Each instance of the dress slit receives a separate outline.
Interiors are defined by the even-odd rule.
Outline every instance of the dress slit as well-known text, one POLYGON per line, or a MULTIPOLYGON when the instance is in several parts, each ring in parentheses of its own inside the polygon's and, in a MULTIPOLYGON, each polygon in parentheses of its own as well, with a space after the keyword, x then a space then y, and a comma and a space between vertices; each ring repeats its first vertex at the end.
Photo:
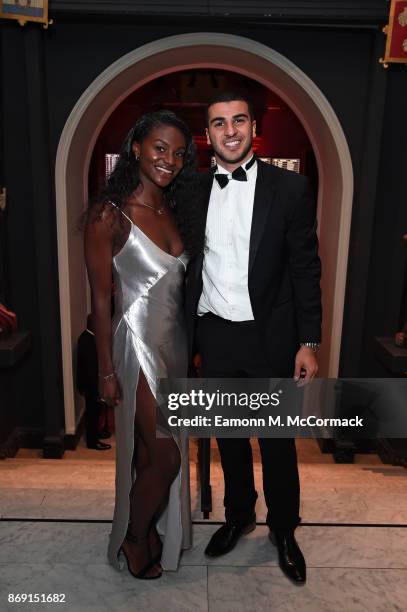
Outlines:
MULTIPOLYGON (((125 397, 126 391, 122 384, 123 400, 115 412, 116 432, 126 429, 127 449, 116 446, 117 459, 116 490, 125 488, 116 500, 115 511, 108 552, 109 561, 117 569, 122 570, 125 566, 124 561, 120 556, 121 546, 127 531, 130 519, 130 497, 132 485, 137 477, 136 468, 136 438, 135 433, 136 429, 137 393, 140 381, 140 372, 143 377, 153 400, 157 406, 157 399, 152 385, 141 364, 142 358, 135 350, 134 358, 138 361, 137 374, 131 389, 132 399, 125 397), (129 413, 123 408, 130 403, 133 407, 131 417, 131 427, 129 427, 129 413), (127 472, 127 477, 123 478, 123 472, 127 472)), ((185 490, 185 478, 189 479, 187 440, 180 441, 173 436, 181 456, 181 466, 178 474, 170 486, 167 505, 156 522, 156 529, 163 542, 163 551, 161 563, 164 570, 175 571, 178 567, 181 550, 190 547, 192 538, 190 525, 188 519, 182 521, 181 495, 188 498, 190 492, 185 490)), ((123 440, 123 435, 118 434, 117 439, 123 440)), ((125 380, 118 370, 119 379, 125 380)), ((132 334, 131 330, 126 332, 132 334)))

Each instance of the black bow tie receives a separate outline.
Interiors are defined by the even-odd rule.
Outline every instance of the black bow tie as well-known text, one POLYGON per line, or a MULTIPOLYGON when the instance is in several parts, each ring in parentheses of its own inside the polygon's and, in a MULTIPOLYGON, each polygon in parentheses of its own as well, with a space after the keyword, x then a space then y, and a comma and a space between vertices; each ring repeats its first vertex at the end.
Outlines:
MULTIPOLYGON (((241 166, 240 166, 233 171, 231 175, 231 179, 239 181, 247 181, 247 176, 246 171, 254 164, 255 160, 255 156, 253 155, 252 159, 246 164, 245 169, 241 166)), ((227 174, 217 173, 214 175, 221 189, 227 186, 229 182, 229 178, 227 174)))

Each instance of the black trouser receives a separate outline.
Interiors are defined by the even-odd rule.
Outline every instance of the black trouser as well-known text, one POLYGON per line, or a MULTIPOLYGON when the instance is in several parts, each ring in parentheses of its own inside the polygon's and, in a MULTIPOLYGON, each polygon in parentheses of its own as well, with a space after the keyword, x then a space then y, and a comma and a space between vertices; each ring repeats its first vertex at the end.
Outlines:
POLYGON ((86 396, 85 399, 86 403, 85 408, 85 419, 86 437, 86 441, 87 447, 94 447, 99 440, 98 436, 99 426, 99 420, 101 412, 101 405, 99 400, 88 396, 86 396))
MULTIPOLYGON (((242 377, 261 378, 272 378, 273 373, 262 348, 254 321, 246 322, 231 322, 210 314, 198 318, 197 339, 197 346, 202 362, 202 375, 207 378, 238 378, 242 377)), ((300 521, 299 512, 299 501, 300 493, 296 449, 294 439, 280 438, 259 438, 263 473, 263 487, 266 504, 268 509, 267 520, 269 527, 282 530, 295 528, 300 521)), ((257 497, 254 483, 252 453, 249 439, 217 438, 225 482, 225 492, 224 501, 226 522, 247 522, 253 514, 257 497)))

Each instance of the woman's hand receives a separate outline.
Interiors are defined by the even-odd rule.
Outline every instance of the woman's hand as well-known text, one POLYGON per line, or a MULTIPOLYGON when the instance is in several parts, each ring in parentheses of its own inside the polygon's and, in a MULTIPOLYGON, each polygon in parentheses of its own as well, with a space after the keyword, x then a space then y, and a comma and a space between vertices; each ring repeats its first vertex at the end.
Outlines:
POLYGON ((120 386, 116 377, 114 376, 106 381, 102 379, 99 383, 100 400, 109 406, 113 407, 117 406, 120 402, 122 396, 120 386))

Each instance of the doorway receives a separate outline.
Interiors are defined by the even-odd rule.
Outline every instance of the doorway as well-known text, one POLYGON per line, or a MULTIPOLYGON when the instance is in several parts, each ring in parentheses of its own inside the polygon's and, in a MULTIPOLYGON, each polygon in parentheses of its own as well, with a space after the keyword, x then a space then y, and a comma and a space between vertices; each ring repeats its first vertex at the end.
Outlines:
POLYGON ((74 346, 86 320, 87 304, 87 278, 83 259, 82 236, 76 230, 76 221, 85 207, 89 196, 88 177, 95 145, 106 123, 120 104, 143 87, 163 77, 177 73, 231 73, 255 82, 282 102, 299 123, 310 145, 316 168, 314 182, 318 184, 318 214, 320 241, 320 253, 324 270, 322 282, 324 315, 320 375, 335 377, 338 373, 353 192, 353 175, 350 155, 346 140, 336 114, 318 87, 295 65, 272 49, 250 39, 226 34, 198 33, 170 37, 150 43, 122 57, 104 71, 87 89, 78 101, 66 123, 59 144, 56 163, 56 193, 61 321, 65 407, 65 430, 67 434, 74 434, 79 416, 79 405, 74 391, 73 362, 74 346))

